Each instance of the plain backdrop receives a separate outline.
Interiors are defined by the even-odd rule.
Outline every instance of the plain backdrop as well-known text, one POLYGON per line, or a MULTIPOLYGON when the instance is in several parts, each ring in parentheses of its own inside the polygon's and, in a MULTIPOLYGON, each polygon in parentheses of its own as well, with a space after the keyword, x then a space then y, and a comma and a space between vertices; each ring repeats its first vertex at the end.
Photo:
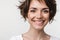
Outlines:
MULTIPOLYGON (((25 32, 29 29, 29 25, 27 21, 25 22, 21 15, 20 14, 20 10, 18 9, 18 5, 20 5, 19 1, 21 0, 0 0, 0 40, 8 40, 13 36, 19 35, 25 32)), ((55 19, 52 23, 47 25, 45 28, 45 32, 50 35, 55 36, 59 38, 60 38, 60 0, 56 0, 57 2, 57 13, 55 17, 55 19)))

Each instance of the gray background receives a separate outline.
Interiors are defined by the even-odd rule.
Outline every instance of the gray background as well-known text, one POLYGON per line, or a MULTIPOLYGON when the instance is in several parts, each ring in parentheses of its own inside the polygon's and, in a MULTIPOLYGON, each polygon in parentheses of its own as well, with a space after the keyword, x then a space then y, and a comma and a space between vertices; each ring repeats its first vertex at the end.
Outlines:
MULTIPOLYGON (((28 22, 24 22, 24 20, 20 14, 20 10, 16 7, 19 5, 19 1, 21 0, 0 0, 0 40, 8 40, 13 36, 19 35, 25 32, 29 29, 29 25, 28 22)), ((51 34, 49 35, 55 36, 59 38, 60 38, 60 1, 59 0, 55 0, 57 1, 57 13, 55 17, 55 21, 54 19, 53 23, 47 25, 45 28, 46 33, 51 34)))

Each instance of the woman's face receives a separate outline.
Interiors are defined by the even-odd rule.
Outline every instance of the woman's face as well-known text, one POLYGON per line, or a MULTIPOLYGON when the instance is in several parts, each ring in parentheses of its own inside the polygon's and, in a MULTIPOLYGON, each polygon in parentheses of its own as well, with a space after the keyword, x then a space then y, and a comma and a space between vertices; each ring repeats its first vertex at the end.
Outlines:
POLYGON ((31 27, 35 29, 39 30, 43 29, 46 24, 48 23, 49 19, 49 9, 45 3, 43 2, 45 1, 40 2, 36 0, 32 0, 30 4, 29 10, 28 13, 28 18, 27 16, 28 22, 29 22, 31 27))

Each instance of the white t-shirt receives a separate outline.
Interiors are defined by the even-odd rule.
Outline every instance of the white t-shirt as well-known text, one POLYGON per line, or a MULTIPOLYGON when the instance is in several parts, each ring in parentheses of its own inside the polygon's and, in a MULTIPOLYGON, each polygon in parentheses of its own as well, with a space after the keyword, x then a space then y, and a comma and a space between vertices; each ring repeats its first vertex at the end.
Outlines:
MULTIPOLYGON (((17 36, 13 37, 9 40, 23 40, 23 39, 22 35, 17 36)), ((50 39, 51 40, 60 40, 60 39, 59 39, 55 37, 51 36, 50 39)))

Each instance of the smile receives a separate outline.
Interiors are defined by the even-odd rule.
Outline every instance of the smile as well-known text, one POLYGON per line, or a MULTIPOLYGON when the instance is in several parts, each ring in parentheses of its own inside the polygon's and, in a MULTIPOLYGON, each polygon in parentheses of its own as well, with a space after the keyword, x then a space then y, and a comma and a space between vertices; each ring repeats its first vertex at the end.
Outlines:
POLYGON ((45 21, 46 20, 33 20, 33 22, 37 25, 43 25, 45 21))

